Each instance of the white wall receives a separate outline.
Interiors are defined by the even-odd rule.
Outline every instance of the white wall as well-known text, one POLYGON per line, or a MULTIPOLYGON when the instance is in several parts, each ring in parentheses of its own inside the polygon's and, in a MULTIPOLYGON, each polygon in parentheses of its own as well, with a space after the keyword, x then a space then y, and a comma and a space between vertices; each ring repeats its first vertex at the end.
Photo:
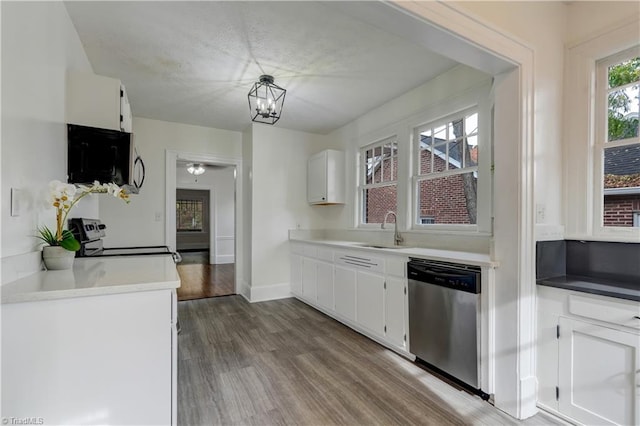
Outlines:
POLYGON ((536 233, 538 239, 554 239, 563 238, 563 225, 564 221, 562 180, 563 176, 562 150, 563 112, 562 92, 563 88, 563 52, 567 23, 567 6, 562 2, 455 2, 491 25, 522 40, 524 44, 532 48, 534 52, 534 116, 533 129, 534 133, 535 201, 538 208, 544 210, 544 218, 538 217, 536 233))
POLYGON ((242 222, 243 234, 241 242, 243 263, 242 270, 242 280, 240 283, 240 288, 236 290, 248 299, 251 299, 250 288, 252 277, 251 273, 252 261, 252 207, 253 181, 252 176, 253 164, 253 152, 252 148, 253 130, 253 126, 249 126, 242 134, 243 181, 244 185, 242 196, 243 209, 242 213, 242 222))
MULTIPOLYGON (((52 225, 55 221, 53 210, 44 211, 38 207, 40 190, 46 189, 49 181, 55 179, 66 181, 66 158, 67 150, 65 116, 65 72, 70 69, 93 72, 88 59, 62 2, 1 2, 2 58, 2 106, 1 155, 2 223, 1 250, 3 261, 3 283, 24 271, 17 271, 3 260, 9 256, 29 253, 39 249, 34 236, 37 226, 44 224, 52 225), (24 190, 23 210, 19 217, 10 217, 10 187, 24 190)), ((97 211, 95 197, 93 202, 86 203, 84 214, 91 214, 97 211)))
MULTIPOLYGON (((165 151, 170 150, 207 154, 228 158, 242 158, 242 144, 241 133, 211 128, 134 117, 133 131, 136 148, 143 159, 146 167, 146 178, 140 194, 131 196, 131 204, 125 204, 112 197, 100 198, 100 219, 108 226, 105 246, 122 246, 161 245, 165 244, 165 151)), ((135 110, 135 104, 131 107, 135 110)))
POLYGON ((206 172, 198 177, 188 173, 185 167, 178 167, 176 171, 177 183, 177 188, 211 190, 213 197, 213 202, 210 208, 210 229, 213 239, 213 244, 210 248, 215 264, 224 263, 233 263, 234 259, 235 211, 235 190, 234 167, 215 169, 207 168, 206 172))
POLYGON ((265 125, 252 124, 251 152, 252 194, 251 255, 252 299, 256 288, 266 286, 285 288, 288 295, 289 279, 289 263, 288 230, 298 228, 317 228, 325 226, 325 214, 330 211, 339 211, 343 206, 332 206, 328 209, 321 207, 311 207, 306 200, 306 174, 308 157, 317 152, 321 151, 326 144, 326 136, 288 130, 265 125))
POLYGON ((640 14, 640 2, 634 1, 576 1, 568 4, 568 14, 566 44, 571 45, 579 42, 583 42, 610 30, 613 27, 620 27, 622 23, 633 21, 637 21, 640 14))

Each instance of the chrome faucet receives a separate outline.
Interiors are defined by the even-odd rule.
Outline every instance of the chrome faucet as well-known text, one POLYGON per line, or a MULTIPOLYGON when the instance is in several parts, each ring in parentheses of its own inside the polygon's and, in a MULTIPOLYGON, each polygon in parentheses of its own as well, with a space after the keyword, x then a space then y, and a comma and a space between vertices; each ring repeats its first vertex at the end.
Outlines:
POLYGON ((396 245, 400 245, 404 240, 403 238, 398 231, 397 224, 397 217, 396 213, 392 211, 388 211, 385 216, 382 224, 381 225, 381 229, 385 229, 385 225, 387 221, 389 215, 393 215, 395 220, 394 225, 394 244, 396 245))

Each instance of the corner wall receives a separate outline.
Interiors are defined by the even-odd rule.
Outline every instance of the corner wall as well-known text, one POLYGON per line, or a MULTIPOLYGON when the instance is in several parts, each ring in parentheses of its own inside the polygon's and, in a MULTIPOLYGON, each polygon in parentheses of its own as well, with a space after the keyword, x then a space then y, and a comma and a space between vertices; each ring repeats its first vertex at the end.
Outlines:
MULTIPOLYGON (((1 2, 1 50, 2 82, 1 154, 2 234, 1 238, 2 274, 2 284, 40 268, 39 244, 33 236, 38 226, 45 224, 50 226, 55 223, 55 217, 52 209, 43 209, 41 202, 50 180, 66 181, 66 162, 67 144, 65 118, 66 70, 93 71, 75 29, 62 2, 1 2), (22 190, 22 210, 19 216, 11 217, 11 187, 22 190), (15 255, 25 255, 28 260, 13 262, 15 255)), ((96 201, 84 208, 90 213, 97 211, 96 201)))
MULTIPOLYGON (((338 213, 342 206, 332 206, 327 209, 313 207, 308 204, 306 196, 307 172, 307 160, 309 156, 324 149, 326 144, 326 136, 307 133, 253 123, 250 140, 246 140, 244 154, 247 155, 250 147, 251 155, 251 210, 252 214, 251 227, 251 300, 256 301, 289 296, 289 261, 288 230, 299 228, 325 228, 325 216, 338 213)), ((244 161, 249 164, 248 156, 244 161)))

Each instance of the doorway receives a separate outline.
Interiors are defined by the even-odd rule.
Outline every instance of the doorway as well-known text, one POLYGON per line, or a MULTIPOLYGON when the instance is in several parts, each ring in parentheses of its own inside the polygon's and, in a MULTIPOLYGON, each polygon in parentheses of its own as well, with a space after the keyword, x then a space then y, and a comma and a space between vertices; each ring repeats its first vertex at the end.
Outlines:
POLYGON ((181 286, 177 291, 178 301, 231 295, 235 293, 235 166, 198 163, 201 173, 195 174, 189 171, 193 163, 177 159, 176 164, 175 216, 175 233, 176 249, 183 259, 177 266, 181 281, 181 286))

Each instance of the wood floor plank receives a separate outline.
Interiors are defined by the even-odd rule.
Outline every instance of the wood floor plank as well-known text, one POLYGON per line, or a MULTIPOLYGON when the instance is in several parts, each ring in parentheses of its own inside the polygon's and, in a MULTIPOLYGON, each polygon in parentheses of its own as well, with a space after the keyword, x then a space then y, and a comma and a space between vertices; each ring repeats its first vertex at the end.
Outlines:
POLYGON ((235 294, 235 264, 208 264, 208 258, 199 260, 189 261, 188 253, 183 253, 183 262, 177 265, 177 269, 181 280, 181 285, 177 290, 178 301, 191 300, 213 297, 224 296, 235 294))
POLYGON ((522 423, 506 415, 478 397, 459 390, 440 380, 418 365, 392 352, 296 299, 287 299, 250 304, 240 296, 182 301, 177 309, 183 332, 179 335, 178 408, 178 423, 184 425, 427 425, 564 424, 549 416, 539 415, 522 423))

